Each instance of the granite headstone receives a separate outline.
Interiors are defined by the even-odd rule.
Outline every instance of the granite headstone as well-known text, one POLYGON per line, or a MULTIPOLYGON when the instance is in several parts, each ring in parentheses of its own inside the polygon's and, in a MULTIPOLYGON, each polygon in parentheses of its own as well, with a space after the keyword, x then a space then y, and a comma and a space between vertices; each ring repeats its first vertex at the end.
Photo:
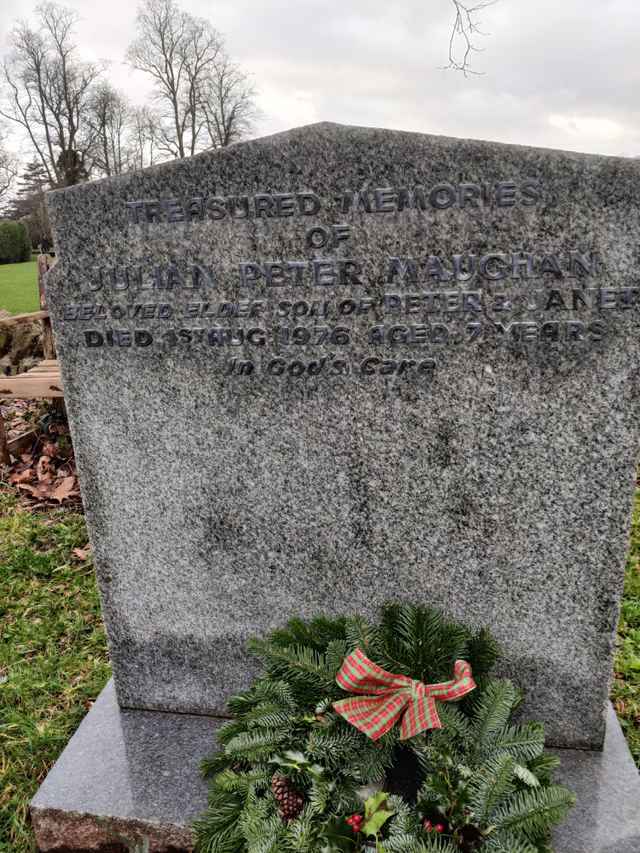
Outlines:
POLYGON ((550 742, 565 747, 601 747, 639 440, 640 294, 640 163, 628 160, 323 123, 48 195, 58 255, 47 289, 109 638, 118 700, 126 708, 219 715, 229 694, 246 686, 254 673, 243 644, 297 614, 372 612, 386 599, 410 599, 434 605, 467 622, 490 627, 504 648, 503 672, 527 688, 525 714, 545 721, 550 742))

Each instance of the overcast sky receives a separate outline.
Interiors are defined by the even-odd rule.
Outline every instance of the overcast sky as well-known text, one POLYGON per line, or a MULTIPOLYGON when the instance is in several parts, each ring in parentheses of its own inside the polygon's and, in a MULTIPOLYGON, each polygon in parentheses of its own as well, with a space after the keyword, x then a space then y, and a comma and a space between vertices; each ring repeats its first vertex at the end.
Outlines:
MULTIPOLYGON (((182 0, 184 9, 209 18, 226 37, 228 50, 254 78, 263 115, 255 132, 259 135, 322 120, 620 155, 640 155, 640 0, 500 0, 482 13, 484 51, 476 55, 473 66, 484 74, 470 77, 440 69, 446 63, 448 38, 453 16, 450 0, 214 0, 182 0)), ((124 65, 124 51, 134 32, 136 0, 70 0, 66 4, 82 15, 77 37, 85 57, 110 60, 110 79, 136 102, 144 101, 145 77, 124 65)), ((38 4, 32 0, 0 0, 0 44, 5 52, 8 32, 14 19, 29 14, 38 4)))

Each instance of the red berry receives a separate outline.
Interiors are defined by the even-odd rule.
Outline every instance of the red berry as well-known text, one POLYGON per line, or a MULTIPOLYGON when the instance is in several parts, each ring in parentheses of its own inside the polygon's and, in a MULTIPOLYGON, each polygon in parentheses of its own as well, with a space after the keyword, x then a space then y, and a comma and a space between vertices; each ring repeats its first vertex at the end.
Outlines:
POLYGON ((363 820, 363 816, 356 813, 347 818, 346 821, 351 827, 354 832, 357 833, 359 832, 362 825, 363 820))
POLYGON ((444 832, 445 828, 445 827, 442 823, 438 823, 433 827, 436 832, 440 833, 444 832))
POLYGON ((430 820, 425 819, 423 822, 423 826, 426 831, 430 831, 434 827, 433 826, 430 820))

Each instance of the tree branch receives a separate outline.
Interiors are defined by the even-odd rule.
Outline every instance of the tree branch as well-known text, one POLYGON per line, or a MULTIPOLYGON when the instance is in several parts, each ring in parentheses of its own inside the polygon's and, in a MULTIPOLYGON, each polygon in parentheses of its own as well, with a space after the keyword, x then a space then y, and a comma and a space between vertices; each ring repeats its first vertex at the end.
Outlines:
POLYGON ((462 72, 465 76, 482 74, 471 68, 472 57, 474 53, 481 52, 482 48, 476 47, 475 40, 478 36, 487 36, 479 27, 478 15, 486 8, 495 4, 498 0, 478 0, 474 4, 461 0, 451 0, 455 11, 455 16, 450 35, 448 53, 448 65, 444 68, 462 72))

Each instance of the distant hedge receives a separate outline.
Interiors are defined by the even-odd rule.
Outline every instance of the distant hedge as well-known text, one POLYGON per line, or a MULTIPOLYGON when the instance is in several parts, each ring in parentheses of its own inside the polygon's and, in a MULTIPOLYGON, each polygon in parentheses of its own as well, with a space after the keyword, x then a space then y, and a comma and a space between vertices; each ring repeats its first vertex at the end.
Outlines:
POLYGON ((15 263, 31 260, 31 243, 27 227, 23 223, 9 220, 4 220, 0 222, 0 263, 15 263))

